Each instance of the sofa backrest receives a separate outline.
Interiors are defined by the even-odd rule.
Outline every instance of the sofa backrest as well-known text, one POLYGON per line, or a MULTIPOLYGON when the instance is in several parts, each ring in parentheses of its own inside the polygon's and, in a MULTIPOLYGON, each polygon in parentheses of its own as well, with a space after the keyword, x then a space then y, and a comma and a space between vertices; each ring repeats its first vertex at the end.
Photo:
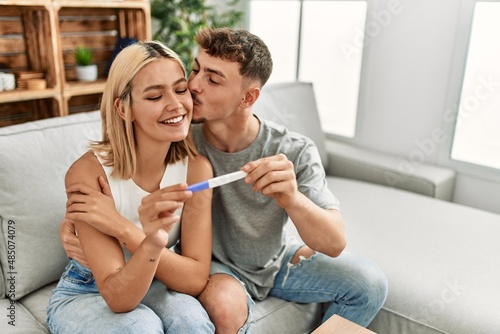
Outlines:
POLYGON ((61 245, 58 232, 60 223, 64 215, 66 201, 64 179, 66 171, 72 163, 88 149, 89 140, 100 140, 100 117, 98 112, 92 112, 59 117, 2 128, 0 130, 0 260, 3 273, 4 293, 16 300, 49 283, 58 280, 67 262, 67 258, 61 245))
POLYGON ((291 82, 265 85, 259 98, 254 105, 254 113, 260 117, 274 122, 284 126, 290 130, 305 135, 314 141, 320 154, 325 170, 328 166, 328 157, 325 145, 325 136, 321 125, 312 83, 298 82, 291 82))

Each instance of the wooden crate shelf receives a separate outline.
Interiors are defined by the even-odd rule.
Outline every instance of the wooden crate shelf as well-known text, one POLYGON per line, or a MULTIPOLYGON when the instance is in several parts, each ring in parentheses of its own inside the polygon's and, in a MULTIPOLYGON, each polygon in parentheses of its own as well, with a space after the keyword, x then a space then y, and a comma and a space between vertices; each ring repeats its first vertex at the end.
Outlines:
POLYGON ((48 98, 54 98, 60 96, 60 90, 53 88, 46 88, 48 89, 38 90, 18 89, 11 91, 5 91, 0 93, 0 100, 2 103, 6 103, 20 101, 34 100, 48 98))
POLYGON ((115 47, 122 37, 143 40, 151 38, 151 23, 149 1, 140 0, 90 1, 64 0, 0 1, 0 72, 14 73, 30 71, 41 72, 48 85, 46 89, 34 91, 26 88, 0 92, 0 126, 8 125, 41 118, 66 115, 75 112, 86 111, 91 106, 96 109, 104 86, 109 66, 115 47), (76 81, 74 51, 77 46, 85 46, 94 50, 94 61, 98 66, 98 81, 85 83, 76 81))
POLYGON ((99 105, 101 97, 101 93, 96 93, 94 94, 82 95, 74 96, 67 100, 68 110, 68 114, 72 114, 82 112, 87 112, 97 110, 99 105))
POLYGON ((52 98, 42 98, 36 99, 12 102, 8 104, 0 104, 0 127, 46 118, 51 117, 59 116, 58 111, 60 103, 52 98))
POLYGON ((146 19, 144 10, 137 8, 110 8, 106 7, 102 8, 96 7, 83 8, 63 7, 59 11, 60 48, 62 52, 64 67, 64 72, 66 81, 76 81, 74 57, 74 51, 77 46, 84 46, 93 50, 94 56, 94 61, 98 66, 99 78, 105 78, 107 69, 117 42, 121 38, 134 38, 138 40, 143 40, 147 38, 147 32, 144 28, 146 19))

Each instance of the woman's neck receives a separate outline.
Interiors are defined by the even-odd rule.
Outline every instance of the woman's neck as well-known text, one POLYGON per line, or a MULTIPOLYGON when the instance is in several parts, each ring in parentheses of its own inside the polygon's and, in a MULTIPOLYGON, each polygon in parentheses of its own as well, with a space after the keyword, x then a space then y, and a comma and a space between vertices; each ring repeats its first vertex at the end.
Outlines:
POLYGON ((161 181, 165 172, 166 166, 165 158, 171 145, 161 148, 157 146, 151 145, 154 149, 149 148, 145 149, 137 149, 137 166, 135 175, 133 177, 134 182, 145 191, 150 192, 159 189, 161 181))

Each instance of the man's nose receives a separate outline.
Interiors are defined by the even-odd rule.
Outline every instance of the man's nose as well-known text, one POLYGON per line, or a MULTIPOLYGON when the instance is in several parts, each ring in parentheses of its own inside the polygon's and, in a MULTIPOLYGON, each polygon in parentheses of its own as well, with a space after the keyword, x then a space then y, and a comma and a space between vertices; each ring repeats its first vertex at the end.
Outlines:
POLYGON ((199 85, 197 83, 196 76, 190 76, 190 78, 188 80, 188 87, 191 92, 199 92, 199 85))

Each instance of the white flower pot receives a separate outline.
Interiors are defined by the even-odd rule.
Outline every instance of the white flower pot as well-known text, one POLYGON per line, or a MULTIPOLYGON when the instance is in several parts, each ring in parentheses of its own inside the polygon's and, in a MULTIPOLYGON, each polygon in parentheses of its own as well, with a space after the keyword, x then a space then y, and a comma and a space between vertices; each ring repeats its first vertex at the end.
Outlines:
POLYGON ((76 70, 77 78, 80 81, 94 81, 96 80, 98 75, 97 67, 96 63, 92 65, 84 66, 76 66, 76 70))

